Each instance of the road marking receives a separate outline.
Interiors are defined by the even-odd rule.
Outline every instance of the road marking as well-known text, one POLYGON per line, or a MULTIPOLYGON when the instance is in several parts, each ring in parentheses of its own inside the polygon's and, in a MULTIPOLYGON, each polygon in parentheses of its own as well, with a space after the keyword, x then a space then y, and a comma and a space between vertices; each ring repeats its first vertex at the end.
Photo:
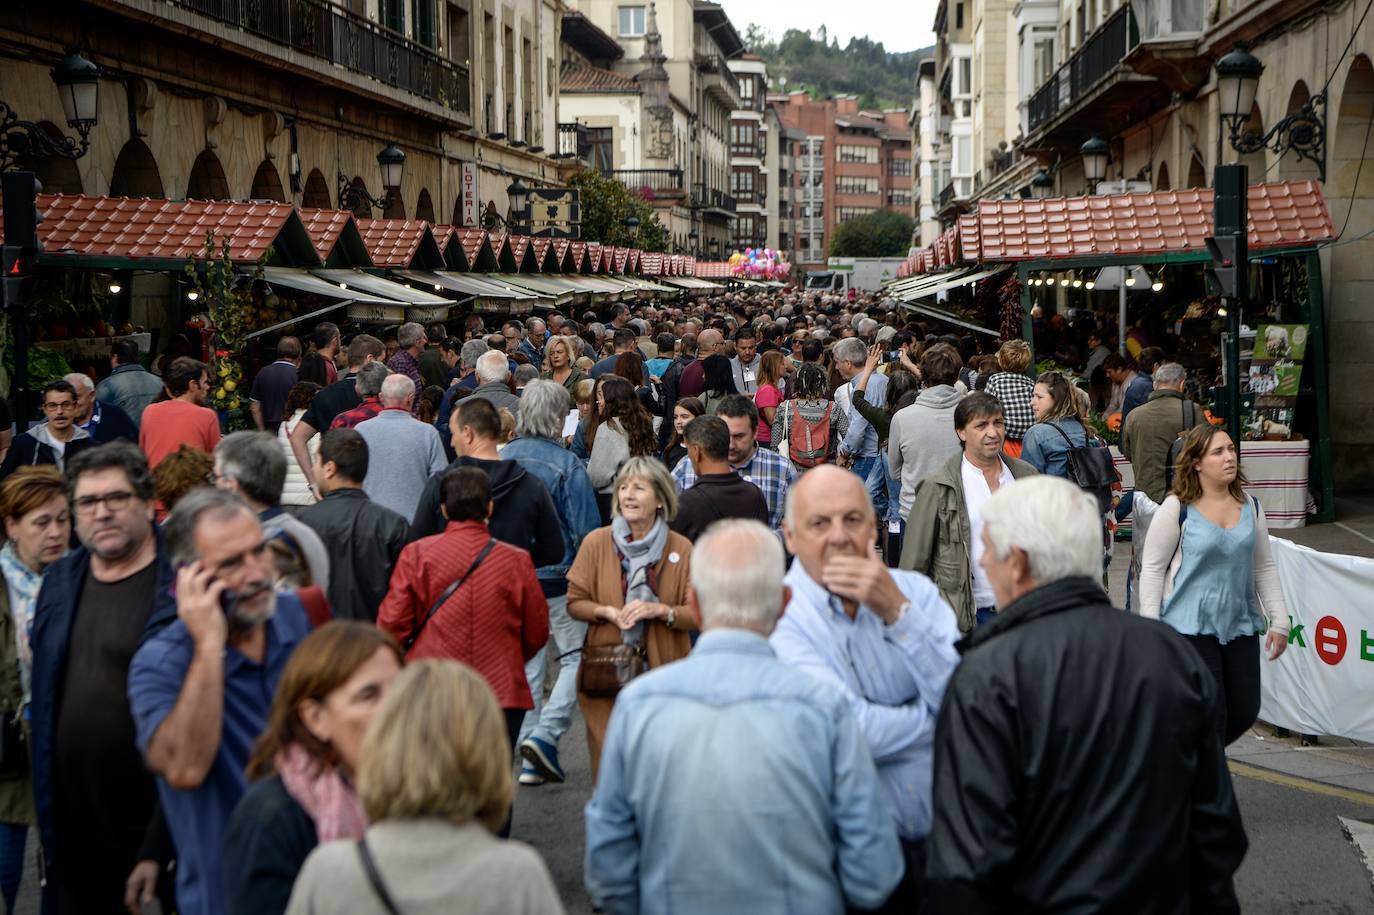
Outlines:
POLYGON ((1374 794, 1354 789, 1331 785, 1309 779, 1277 772, 1234 760, 1227 760, 1232 774, 1302 791, 1335 797, 1365 806, 1374 807, 1374 794))
POLYGON ((1374 543, 1374 538, 1359 531, 1341 522, 1333 522, 1334 525, 1371 543, 1374 543))
POLYGON ((1374 882, 1374 825, 1361 821, 1337 816, 1347 837, 1355 846, 1359 852, 1366 868, 1370 873, 1372 882, 1374 882))

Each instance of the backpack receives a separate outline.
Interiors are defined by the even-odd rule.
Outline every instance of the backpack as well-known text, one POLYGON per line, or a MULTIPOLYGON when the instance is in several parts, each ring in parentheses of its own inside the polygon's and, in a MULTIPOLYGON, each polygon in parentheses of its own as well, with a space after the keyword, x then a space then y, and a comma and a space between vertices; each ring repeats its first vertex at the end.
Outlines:
POLYGON ((1195 424, 1195 406, 1193 402, 1185 398, 1183 402, 1182 411, 1184 426, 1170 445, 1165 468, 1165 480, 1166 492, 1171 491, 1178 457, 1182 450, 1185 437, 1195 424))
POLYGON ((827 403, 822 418, 814 424, 810 423, 803 418, 797 401, 791 401, 792 406, 788 439, 788 456, 795 465, 802 468, 810 468, 825 463, 829 452, 831 429, 831 414, 834 406, 833 402, 827 403))
POLYGON ((1085 446, 1075 446, 1058 422, 1050 422, 1052 426, 1064 437, 1069 446, 1067 453, 1068 479, 1097 499, 1100 509, 1104 513, 1110 509, 1112 500, 1112 488, 1119 480, 1109 449, 1100 444, 1094 445, 1090 439, 1085 446))

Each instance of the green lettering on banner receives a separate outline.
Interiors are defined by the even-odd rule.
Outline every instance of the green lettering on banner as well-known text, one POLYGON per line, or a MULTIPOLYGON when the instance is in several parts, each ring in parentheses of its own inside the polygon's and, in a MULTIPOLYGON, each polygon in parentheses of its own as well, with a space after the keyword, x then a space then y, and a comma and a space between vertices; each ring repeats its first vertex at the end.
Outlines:
POLYGON ((1300 647, 1307 648, 1306 644, 1303 638, 1303 634, 1304 624, 1299 623, 1293 624, 1290 616, 1290 623, 1289 644, 1295 644, 1300 647))
POLYGON ((1374 662, 1374 639, 1367 630, 1362 629, 1360 635, 1360 656, 1362 660, 1374 662))

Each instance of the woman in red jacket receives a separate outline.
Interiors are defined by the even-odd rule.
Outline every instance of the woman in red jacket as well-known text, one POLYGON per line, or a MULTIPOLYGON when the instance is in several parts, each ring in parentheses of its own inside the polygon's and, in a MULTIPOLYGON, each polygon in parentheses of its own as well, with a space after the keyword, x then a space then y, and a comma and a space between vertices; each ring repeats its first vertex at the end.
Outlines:
POLYGON ((512 753, 525 712, 534 706, 523 667, 548 641, 548 608, 528 551, 492 539, 487 524, 492 506, 490 484, 484 471, 472 466, 448 470, 441 487, 446 528, 442 533, 417 540, 404 548, 394 568, 388 593, 379 608, 377 624, 407 647, 407 661, 432 657, 453 659, 470 665, 487 680, 504 711, 512 753))

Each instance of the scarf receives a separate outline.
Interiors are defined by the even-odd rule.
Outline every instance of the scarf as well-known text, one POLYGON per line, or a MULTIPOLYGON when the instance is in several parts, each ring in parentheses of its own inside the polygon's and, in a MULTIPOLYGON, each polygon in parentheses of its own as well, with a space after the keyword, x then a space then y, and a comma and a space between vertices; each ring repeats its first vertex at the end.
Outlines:
POLYGON ((11 541, 0 550, 0 571, 3 575, 3 586, 7 587, 11 614, 14 628, 25 704, 30 701, 30 681, 33 659, 30 644, 37 598, 43 579, 42 573, 33 572, 18 556, 11 541))
POLYGON ((275 765, 289 795, 303 807, 314 822, 320 844, 339 839, 357 839, 362 837, 367 826, 367 820, 354 788, 335 767, 329 766, 317 771, 318 762, 299 744, 290 744, 276 755, 275 765))
MULTIPOLYGON (((643 540, 633 541, 629 524, 623 516, 617 515, 612 520, 612 537, 619 555, 626 582, 625 593, 626 603, 634 600, 657 601, 657 596, 649 580, 650 571, 661 559, 667 542, 668 528, 661 516, 656 518, 653 526, 643 540)), ((642 620, 621 634, 625 644, 642 644, 644 636, 644 623, 642 620)))

